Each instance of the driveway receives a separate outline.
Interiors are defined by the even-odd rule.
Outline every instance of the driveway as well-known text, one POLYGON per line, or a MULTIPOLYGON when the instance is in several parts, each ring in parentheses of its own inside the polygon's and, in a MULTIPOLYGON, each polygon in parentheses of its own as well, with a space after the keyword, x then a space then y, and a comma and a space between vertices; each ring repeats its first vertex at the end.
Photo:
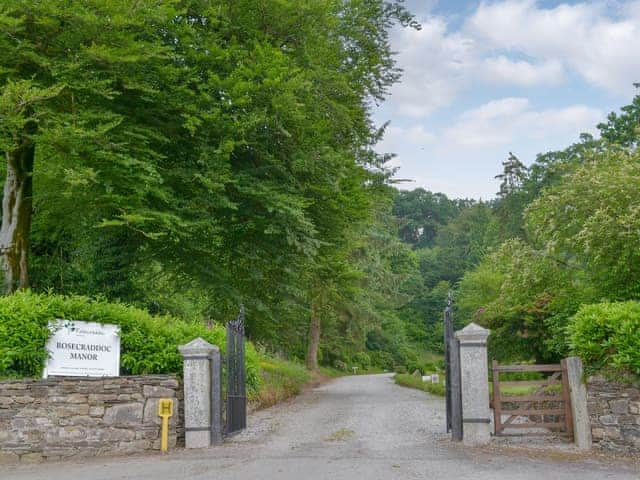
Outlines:
POLYGON ((371 375, 340 378, 302 395, 291 402, 256 413, 249 418, 249 429, 219 447, 196 451, 178 451, 164 456, 154 455, 113 459, 96 459, 34 465, 0 466, 1 480, 20 479, 66 480, 81 478, 95 480, 135 479, 156 480, 180 479, 305 480, 447 479, 464 480, 565 480, 640 479, 639 467, 622 463, 607 464, 592 456, 578 456, 570 452, 513 450, 496 447, 468 449, 450 442, 444 432, 444 401, 420 391, 395 386, 390 375, 371 375))

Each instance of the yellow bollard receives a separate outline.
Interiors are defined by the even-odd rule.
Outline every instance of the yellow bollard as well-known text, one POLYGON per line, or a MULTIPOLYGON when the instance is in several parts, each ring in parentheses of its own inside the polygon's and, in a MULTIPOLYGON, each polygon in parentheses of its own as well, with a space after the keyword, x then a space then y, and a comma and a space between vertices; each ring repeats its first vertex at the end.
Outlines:
POLYGON ((158 416, 162 417, 161 436, 161 446, 160 448, 162 452, 166 452, 168 449, 169 418, 173 415, 173 399, 160 399, 158 403, 158 416))

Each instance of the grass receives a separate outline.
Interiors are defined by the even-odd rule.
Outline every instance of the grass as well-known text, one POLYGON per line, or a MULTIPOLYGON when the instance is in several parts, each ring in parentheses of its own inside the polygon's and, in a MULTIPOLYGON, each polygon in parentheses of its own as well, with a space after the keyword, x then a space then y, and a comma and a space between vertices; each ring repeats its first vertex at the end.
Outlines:
MULTIPOLYGON (((542 387, 534 385, 521 385, 519 386, 501 386, 500 391, 502 396, 524 396, 533 394, 542 387)), ((544 387, 544 393, 559 393, 562 389, 561 385, 553 385, 544 387)), ((489 382, 489 390, 492 395, 493 389, 493 384, 489 382)))
POLYGON ((344 441, 349 439, 355 436, 355 432, 353 430, 346 428, 341 428, 330 435, 326 440, 329 441, 344 441))
MULTIPOLYGON (((423 382, 421 378, 408 374, 396 374, 394 378, 396 384, 406 387, 418 389, 432 394, 445 396, 445 388, 443 376, 440 376, 441 381, 437 384, 433 384, 429 382, 423 382)), ((524 385, 520 386, 501 386, 501 392, 503 396, 524 396, 532 394, 541 387, 537 386, 524 385)), ((550 393, 554 393, 560 391, 561 387, 553 385, 545 388, 545 392, 550 393)), ((491 394, 493 389, 491 383, 489 383, 489 390, 491 394)))
POLYGON ((441 382, 436 384, 421 381, 421 377, 414 376, 409 374, 396 374, 394 377, 395 383, 401 386, 417 389, 436 395, 443 396, 445 395, 445 387, 441 376, 441 382))
POLYGON ((259 362, 259 369, 261 377, 261 384, 258 392, 252 395, 249 400, 256 409, 265 408, 276 404, 300 393, 305 386, 311 384, 317 379, 311 371, 301 364, 289 361, 271 357, 262 357, 259 362))
MULTIPOLYGON (((357 375, 364 375, 379 374, 387 372, 382 368, 376 367, 370 367, 366 369, 364 369, 358 368, 356 374, 357 375)), ((352 374, 353 370, 350 371, 349 374, 352 374)))
POLYGON ((337 378, 345 376, 350 375, 350 373, 346 371, 344 371, 329 367, 320 367, 319 369, 321 374, 325 377, 330 378, 337 378))
MULTIPOLYGON (((260 378, 260 386, 258 392, 251 394, 248 399, 253 409, 260 409, 269 407, 299 394, 307 387, 317 385, 329 379, 350 375, 353 375, 352 371, 343 371, 328 367, 320 367, 319 371, 314 373, 309 370, 301 363, 281 359, 262 353, 258 363, 260 378)), ((383 373, 381 369, 372 368, 367 370, 358 370, 358 375, 364 374, 383 373)))
POLYGON ((350 373, 327 367, 320 367, 319 372, 312 372, 303 364, 270 356, 266 354, 261 354, 258 365, 261 380, 258 392, 251 395, 248 399, 253 409, 267 408, 301 393, 305 388, 317 385, 330 379, 350 375, 350 373))

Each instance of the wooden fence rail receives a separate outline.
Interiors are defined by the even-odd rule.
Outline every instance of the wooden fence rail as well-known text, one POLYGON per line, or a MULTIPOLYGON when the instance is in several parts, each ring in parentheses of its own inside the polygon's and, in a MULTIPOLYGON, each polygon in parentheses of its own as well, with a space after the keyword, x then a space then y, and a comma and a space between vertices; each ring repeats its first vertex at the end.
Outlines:
POLYGON ((553 365, 500 365, 494 360, 492 366, 492 382, 493 390, 492 401, 494 412, 495 434, 500 436, 519 435, 561 435, 573 437, 572 419, 566 361, 553 365), (500 373, 538 372, 550 374, 545 380, 500 381, 500 373), (538 386, 536 390, 522 396, 514 395, 503 395, 503 387, 524 387, 538 386), (534 431, 522 432, 504 432, 511 429, 522 430, 528 429, 534 431), (508 415, 507 419, 503 421, 504 415, 508 415), (557 395, 557 387, 561 388, 557 395), (548 388, 553 387, 553 392, 548 388), (518 419, 518 423, 513 423, 518 419))

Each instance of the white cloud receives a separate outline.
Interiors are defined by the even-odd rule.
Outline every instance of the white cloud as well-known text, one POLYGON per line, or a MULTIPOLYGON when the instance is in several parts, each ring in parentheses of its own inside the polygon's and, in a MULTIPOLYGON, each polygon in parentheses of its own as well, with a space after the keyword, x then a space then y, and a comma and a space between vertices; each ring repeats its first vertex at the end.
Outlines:
POLYGON ((477 47, 473 39, 457 33, 447 32, 447 25, 442 18, 432 17, 422 23, 422 29, 418 31, 411 29, 402 29, 396 32, 393 44, 398 51, 397 63, 404 70, 401 82, 392 88, 390 100, 396 113, 413 118, 419 118, 427 116, 437 109, 450 104, 469 80, 477 61, 477 47))
POLYGON ((464 112, 453 125, 444 130, 444 136, 447 142, 440 147, 448 150, 452 144, 458 147, 489 148, 503 146, 516 146, 520 143, 533 140, 541 141, 540 151, 546 151, 555 138, 577 137, 578 132, 593 131, 596 124, 604 116, 600 110, 581 105, 575 105, 562 108, 539 110, 534 110, 527 98, 506 98, 489 102, 477 108, 464 112))
MULTIPOLYGON (((398 66, 405 70, 401 83, 394 86, 389 100, 375 115, 382 121, 393 120, 377 150, 383 152, 394 152, 398 155, 393 164, 400 167, 397 177, 415 179, 407 188, 419 186, 457 196, 491 197, 498 187, 493 177, 500 171, 500 163, 512 151, 528 164, 534 160, 537 153, 564 148, 577 140, 580 132, 597 133, 595 125, 605 118, 605 110, 613 110, 637 93, 631 83, 640 81, 640 1, 595 0, 549 6, 538 0, 481 0, 477 7, 460 8, 444 17, 432 14, 439 10, 425 7, 422 31, 397 29, 391 42, 398 55, 398 66)), ((423 1, 433 4, 436 0, 409 0, 420 7, 423 1)))
POLYGON ((503 55, 485 59, 482 65, 482 74, 488 83, 498 83, 515 85, 525 87, 530 87, 538 85, 559 85, 565 81, 565 74, 563 66, 561 62, 557 60, 550 60, 542 62, 539 64, 533 64, 523 60, 511 60, 503 55))
POLYGON ((616 11, 602 3, 561 4, 553 8, 542 8, 533 0, 508 0, 495 3, 482 3, 468 21, 464 30, 466 34, 491 47, 514 54, 523 54, 545 64, 562 64, 576 72, 588 82, 616 94, 625 95, 633 91, 632 83, 640 80, 640 8, 637 1, 618 10, 621 15, 615 15, 616 11))
POLYGON ((466 89, 479 83, 492 85, 525 87, 546 86, 557 86, 566 82, 569 73, 576 73, 589 83, 616 95, 627 96, 634 94, 632 83, 640 81, 640 1, 629 2, 615 8, 599 2, 591 3, 562 4, 552 8, 542 8, 535 0, 505 0, 493 3, 481 3, 460 29, 454 31, 444 18, 428 14, 419 31, 404 28, 394 31, 393 46, 398 52, 397 63, 404 71, 402 81, 392 88, 389 104, 395 114, 417 119, 427 117, 440 108, 448 106, 466 89))

